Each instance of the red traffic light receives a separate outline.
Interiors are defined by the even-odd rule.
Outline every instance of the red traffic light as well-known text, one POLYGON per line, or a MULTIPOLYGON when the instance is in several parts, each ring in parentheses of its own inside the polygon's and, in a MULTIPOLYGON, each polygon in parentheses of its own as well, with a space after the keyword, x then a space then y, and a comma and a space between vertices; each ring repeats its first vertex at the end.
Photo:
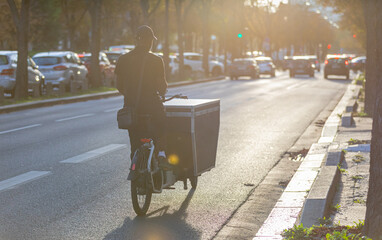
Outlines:
POLYGON ((327 47, 327 49, 331 49, 331 44, 328 44, 327 47))
POLYGON ((356 34, 353 34, 353 38, 356 38, 357 37, 356 34))

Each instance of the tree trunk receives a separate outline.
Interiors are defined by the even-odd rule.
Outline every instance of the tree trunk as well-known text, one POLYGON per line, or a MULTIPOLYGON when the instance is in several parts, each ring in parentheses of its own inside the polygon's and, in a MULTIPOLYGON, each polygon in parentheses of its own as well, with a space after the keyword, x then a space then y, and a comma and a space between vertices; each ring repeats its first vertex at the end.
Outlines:
POLYGON ((203 26, 202 30, 203 36, 203 64, 202 62, 205 77, 209 77, 209 53, 210 43, 209 24, 209 16, 211 3, 210 0, 203 0, 203 7, 202 12, 203 18, 202 16, 203 22, 203 26))
POLYGON ((11 11, 13 20, 16 27, 17 35, 17 44, 18 54, 16 74, 15 99, 20 99, 28 97, 28 64, 27 60, 28 56, 28 43, 29 21, 29 16, 30 0, 23 0, 21 5, 20 14, 19 12, 14 1, 15 0, 7 0, 11 11))
POLYGON ((180 80, 183 80, 184 76, 184 49, 183 30, 182 10, 182 4, 183 0, 175 0, 176 12, 177 25, 178 39, 178 47, 179 57, 178 55, 179 61, 179 76, 180 80))
POLYGON ((165 31, 164 35, 165 39, 164 43, 163 52, 164 61, 166 73, 166 77, 168 77, 170 76, 169 65, 170 61, 169 56, 169 0, 166 0, 165 3, 165 31))
POLYGON ((140 5, 142 12, 144 20, 144 24, 149 25, 149 4, 148 0, 140 0, 140 5))
POLYGON ((90 82, 92 87, 97 87, 101 86, 101 74, 99 64, 100 41, 101 37, 100 38, 100 33, 101 23, 100 25, 101 14, 102 0, 93 0, 91 7, 90 5, 91 25, 91 52, 90 75, 90 82))
POLYGON ((376 69, 377 64, 376 53, 375 54, 376 48, 376 43, 377 45, 376 38, 376 12, 377 14, 375 3, 374 1, 364 1, 364 12, 367 31, 367 58, 365 76, 366 81, 365 86, 365 104, 364 111, 371 116, 373 115, 374 111, 374 107, 376 95, 376 84, 377 80, 376 69))
MULTIPOLYGON (((376 59, 376 64, 368 68, 376 79, 377 92, 374 108, 371 145, 370 160, 370 173, 368 194, 366 207, 367 207, 365 220, 364 233, 369 237, 373 239, 382 239, 382 180, 382 31, 375 31, 382 28, 382 14, 375 14, 375 28, 368 26, 367 29, 369 38, 369 31, 373 31, 376 35, 376 44, 370 52, 368 45, 367 59, 369 62, 369 57, 374 54, 373 59, 376 59)), ((369 0, 368 4, 373 4, 373 6, 367 6, 368 10, 372 10, 378 13, 382 10, 382 2, 378 0, 373 1, 369 0)), ((373 21, 367 21, 368 25, 373 21)), ((370 16, 370 12, 366 16, 370 16)))

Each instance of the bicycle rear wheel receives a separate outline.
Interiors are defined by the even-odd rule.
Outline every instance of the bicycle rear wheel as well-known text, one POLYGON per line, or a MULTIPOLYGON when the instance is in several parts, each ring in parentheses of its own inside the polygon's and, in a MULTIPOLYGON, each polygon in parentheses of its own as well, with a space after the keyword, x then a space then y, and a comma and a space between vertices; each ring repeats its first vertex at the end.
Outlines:
POLYGON ((143 147, 137 149, 135 155, 138 159, 137 158, 136 170, 139 175, 136 179, 131 181, 131 196, 132 200, 133 208, 135 212, 138 216, 144 216, 147 212, 151 203, 152 191, 150 184, 149 174, 147 171, 147 161, 149 156, 143 147))

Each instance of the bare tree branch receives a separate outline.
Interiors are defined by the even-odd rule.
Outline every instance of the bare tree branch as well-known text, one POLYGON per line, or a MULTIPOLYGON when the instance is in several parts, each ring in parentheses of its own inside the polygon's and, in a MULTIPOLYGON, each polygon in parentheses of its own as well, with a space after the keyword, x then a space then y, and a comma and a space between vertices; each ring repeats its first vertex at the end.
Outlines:
POLYGON ((20 18, 18 10, 14 0, 7 0, 9 6, 12 13, 12 17, 15 24, 18 30, 20 27, 20 18))
POLYGON ((148 15, 148 17, 149 19, 154 12, 155 14, 155 12, 160 5, 161 1, 162 0, 158 0, 154 8, 152 9, 148 15))

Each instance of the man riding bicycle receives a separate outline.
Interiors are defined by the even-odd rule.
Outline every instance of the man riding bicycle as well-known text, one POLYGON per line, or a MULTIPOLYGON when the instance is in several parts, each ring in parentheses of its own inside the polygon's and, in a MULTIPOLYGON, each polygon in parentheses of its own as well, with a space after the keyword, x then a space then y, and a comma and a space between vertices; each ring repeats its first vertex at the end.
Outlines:
POLYGON ((165 122, 166 118, 163 104, 161 99, 165 94, 167 90, 167 84, 165 75, 164 64, 162 58, 150 52, 154 40, 157 40, 152 29, 148 25, 143 25, 137 29, 136 36, 136 47, 131 51, 121 56, 118 60, 115 71, 117 78, 117 88, 124 97, 124 106, 134 105, 140 117, 137 125, 130 129, 128 129, 131 147, 131 160, 134 153, 141 145, 140 139, 146 137, 144 135, 148 130, 143 116, 150 116, 150 138, 152 135, 158 150, 159 167, 171 167, 167 161, 165 153, 165 122), (140 91, 140 95, 137 99, 137 97, 140 91))

